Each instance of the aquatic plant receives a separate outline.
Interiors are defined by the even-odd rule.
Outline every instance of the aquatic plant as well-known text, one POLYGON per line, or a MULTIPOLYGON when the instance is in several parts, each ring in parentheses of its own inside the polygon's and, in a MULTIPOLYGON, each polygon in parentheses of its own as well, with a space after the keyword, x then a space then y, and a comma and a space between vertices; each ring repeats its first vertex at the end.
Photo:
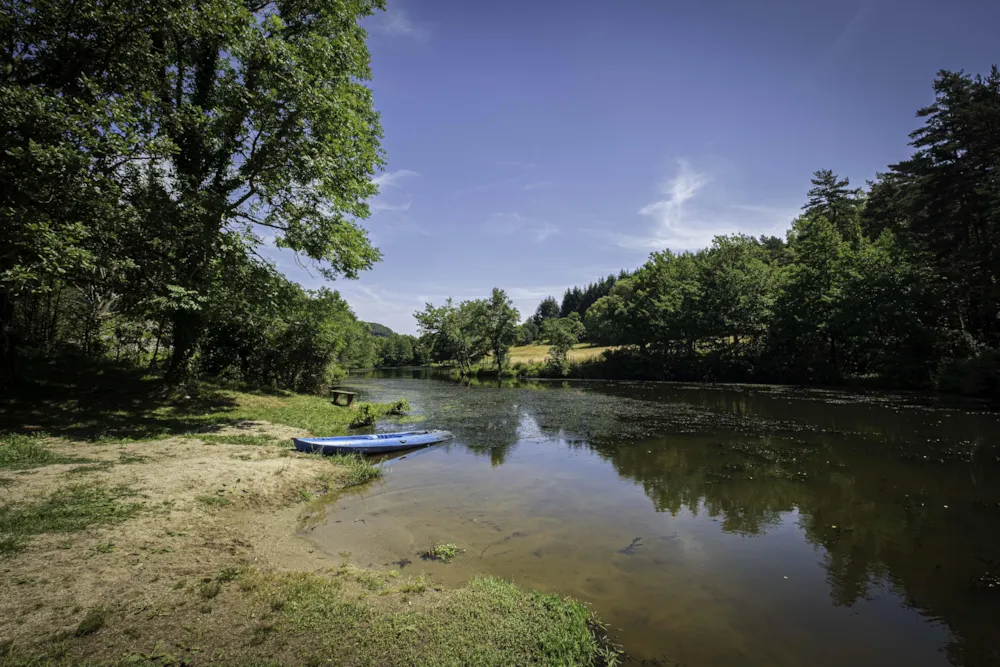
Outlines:
POLYGON ((350 428, 354 429, 372 426, 375 424, 379 415, 379 412, 376 406, 370 403, 361 403, 358 407, 357 412, 349 424, 350 428))
POLYGON ((387 410, 387 414, 399 416, 404 415, 410 412, 411 406, 407 399, 403 398, 392 403, 387 410))
POLYGON ((454 559, 460 551, 456 544, 450 543, 441 543, 436 545, 423 554, 424 559, 439 560, 446 563, 454 559))

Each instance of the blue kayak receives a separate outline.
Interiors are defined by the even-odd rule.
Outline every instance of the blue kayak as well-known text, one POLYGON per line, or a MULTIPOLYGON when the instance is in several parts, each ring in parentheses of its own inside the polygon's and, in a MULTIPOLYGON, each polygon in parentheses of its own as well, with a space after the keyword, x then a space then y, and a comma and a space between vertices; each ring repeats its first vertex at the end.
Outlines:
POLYGON ((342 454, 356 453, 365 454, 376 454, 408 449, 439 443, 452 438, 452 433, 442 430, 415 431, 367 435, 309 438, 292 438, 296 450, 307 453, 342 454))

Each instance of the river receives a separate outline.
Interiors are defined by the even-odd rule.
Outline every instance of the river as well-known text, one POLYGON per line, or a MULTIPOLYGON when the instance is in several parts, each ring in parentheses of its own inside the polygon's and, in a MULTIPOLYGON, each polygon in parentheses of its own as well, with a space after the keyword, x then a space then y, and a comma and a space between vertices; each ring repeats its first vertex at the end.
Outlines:
POLYGON ((478 574, 497 575, 527 587, 573 596, 592 605, 637 665, 908 666, 1000 664, 1000 415, 974 403, 944 403, 927 395, 865 394, 783 387, 616 382, 457 383, 424 371, 386 371, 348 379, 365 400, 409 399, 419 427, 449 429, 455 441, 391 460, 386 478, 356 494, 342 496, 305 535, 332 555, 347 552, 361 565, 402 568, 404 574, 426 573, 441 585, 457 585, 478 574), (419 554, 439 542, 455 543, 464 551, 451 563, 422 560, 419 554))

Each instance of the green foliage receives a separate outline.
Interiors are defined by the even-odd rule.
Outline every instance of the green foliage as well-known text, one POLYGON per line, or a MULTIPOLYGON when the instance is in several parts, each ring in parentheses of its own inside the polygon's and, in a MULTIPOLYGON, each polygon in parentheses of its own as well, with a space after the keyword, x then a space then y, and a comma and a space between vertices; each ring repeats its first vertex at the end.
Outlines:
POLYGON ((570 367, 567 356, 572 347, 577 344, 586 330, 577 312, 571 311, 568 317, 546 320, 543 326, 542 336, 549 341, 550 349, 546 364, 551 374, 558 376, 567 376, 570 367))
POLYGON ((327 461, 343 469, 338 478, 338 482, 343 489, 362 485, 383 475, 383 469, 360 454, 346 454, 325 457, 327 461))
POLYGON ((254 8, 233 0, 216 0, 199 6, 148 1, 88 3, 84 6, 14 0, 5 7, 5 32, 12 49, 0 91, 4 101, 0 153, 0 173, 6 186, 0 199, 4 244, 0 252, 0 385, 7 386, 25 327, 47 355, 64 329, 72 328, 72 342, 88 355, 102 354, 110 343, 117 357, 130 348, 136 357, 169 355, 168 378, 173 383, 188 378, 198 352, 214 351, 222 328, 243 329, 230 334, 290 334, 293 360, 315 367, 305 379, 300 365, 281 381, 286 386, 320 385, 331 372, 330 356, 372 356, 368 329, 340 331, 336 351, 328 340, 310 341, 303 352, 300 330, 318 315, 296 298, 287 312, 271 278, 259 286, 253 276, 273 269, 255 258, 265 228, 275 243, 315 261, 322 275, 354 277, 381 258, 357 222, 370 214, 366 200, 378 192, 372 177, 382 164, 379 120, 366 81, 371 77, 364 32, 357 21, 383 6, 378 0, 333 4, 323 2, 273 3, 254 8), (276 326, 273 312, 251 319, 268 304, 285 315, 276 326), (49 313, 38 317, 40 299, 49 313))
POLYGON ((423 553, 425 558, 433 560, 438 560, 447 563, 454 559, 460 551, 456 544, 449 543, 440 543, 423 553))
POLYGON ((478 325, 482 330, 482 335, 488 342, 489 349, 497 366, 498 372, 502 372, 507 360, 508 350, 518 341, 518 323, 520 319, 520 314, 504 291, 494 287, 489 300, 485 302, 480 312, 481 320, 478 325))
POLYGON ((387 414, 397 416, 407 415, 411 410, 411 406, 408 400, 404 398, 405 399, 400 399, 392 403, 387 410, 387 414))
POLYGON ((542 301, 537 308, 535 313, 531 318, 534 323, 537 330, 541 330, 543 325, 546 320, 559 317, 560 315, 560 308, 559 303, 554 297, 549 296, 542 301))
POLYGON ((374 404, 368 403, 360 403, 357 407, 356 412, 350 423, 350 428, 355 429, 374 426, 381 413, 374 404))
POLYGON ((72 463, 82 461, 79 459, 59 456, 53 453, 44 445, 40 441, 42 437, 35 435, 25 435, 12 433, 0 435, 0 469, 20 470, 44 466, 59 463, 72 463))

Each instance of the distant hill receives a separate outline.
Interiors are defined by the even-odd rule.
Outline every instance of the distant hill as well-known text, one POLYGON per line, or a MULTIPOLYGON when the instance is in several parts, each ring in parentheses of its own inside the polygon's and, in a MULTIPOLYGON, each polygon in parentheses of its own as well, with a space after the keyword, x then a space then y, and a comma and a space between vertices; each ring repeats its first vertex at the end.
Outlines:
POLYGON ((369 328, 372 335, 376 337, 384 338, 388 338, 396 334, 391 329, 381 324, 373 322, 368 322, 366 323, 369 328))

